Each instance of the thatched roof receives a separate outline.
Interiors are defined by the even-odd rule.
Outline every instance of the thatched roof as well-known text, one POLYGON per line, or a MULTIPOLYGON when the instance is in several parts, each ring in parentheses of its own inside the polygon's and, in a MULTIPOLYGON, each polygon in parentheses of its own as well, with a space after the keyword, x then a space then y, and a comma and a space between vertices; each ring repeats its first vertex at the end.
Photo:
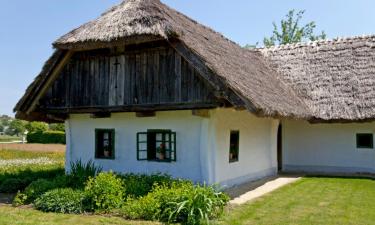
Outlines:
POLYGON ((15 111, 27 117, 24 113, 30 108, 30 104, 51 73, 58 62, 65 54, 66 50, 73 51, 87 50, 159 40, 165 40, 173 44, 176 39, 202 61, 204 66, 216 76, 218 80, 245 102, 247 108, 258 115, 290 117, 312 120, 316 119, 329 120, 347 120, 351 121, 375 119, 375 37, 371 36, 313 42, 306 44, 296 44, 280 46, 267 49, 247 50, 207 27, 202 25, 165 5, 158 0, 127 0, 112 8, 96 19, 81 26, 58 39, 54 44, 56 52, 47 62, 41 73, 29 87, 24 96, 15 107, 15 111))
POLYGON ((66 49, 89 49, 116 44, 120 42, 141 41, 145 40, 136 37, 162 38, 166 40, 177 39, 181 41, 205 62, 206 66, 219 76, 228 87, 250 102, 249 107, 256 108, 259 114, 269 116, 290 116, 304 118, 307 114, 304 103, 298 99, 291 89, 278 80, 275 73, 267 64, 259 52, 250 52, 211 29, 202 25, 165 5, 158 0, 128 0, 110 9, 97 19, 83 25, 60 38, 54 44, 55 48, 66 49))
POLYGON ((367 36, 337 39, 333 40, 317 41, 304 44, 294 44, 281 46, 265 49, 261 49, 262 54, 267 58, 278 72, 280 78, 294 90, 299 97, 303 99, 310 109, 312 117, 325 120, 366 120, 375 118, 375 35, 371 36, 367 36))

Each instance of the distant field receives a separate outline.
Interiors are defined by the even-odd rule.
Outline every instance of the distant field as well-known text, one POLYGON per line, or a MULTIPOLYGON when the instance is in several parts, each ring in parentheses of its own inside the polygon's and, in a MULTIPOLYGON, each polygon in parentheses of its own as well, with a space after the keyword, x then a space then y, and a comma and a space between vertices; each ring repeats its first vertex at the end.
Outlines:
POLYGON ((23 139, 21 137, 13 136, 4 135, 0 135, 0 142, 4 142, 19 141, 23 139))
POLYGON ((24 151, 41 152, 64 152, 66 148, 65 145, 57 144, 19 144, 13 143, 11 144, 0 144, 0 150, 20 150, 24 151))

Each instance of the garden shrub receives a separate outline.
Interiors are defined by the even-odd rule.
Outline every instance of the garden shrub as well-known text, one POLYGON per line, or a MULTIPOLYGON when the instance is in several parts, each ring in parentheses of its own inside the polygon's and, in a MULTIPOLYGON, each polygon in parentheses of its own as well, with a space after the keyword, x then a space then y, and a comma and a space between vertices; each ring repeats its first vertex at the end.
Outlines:
POLYGON ((173 181, 175 181, 172 177, 166 174, 155 174, 151 175, 137 174, 125 174, 123 175, 119 175, 123 181, 125 188, 126 192, 126 196, 134 198, 136 198, 147 195, 152 189, 155 184, 164 185, 168 185, 172 184, 173 181))
POLYGON ((27 135, 27 142, 30 143, 52 144, 66 144, 65 133, 66 132, 58 131, 39 131, 35 132, 32 132, 27 135))
POLYGON ((120 212, 124 217, 132 219, 159 220, 163 222, 189 224, 200 224, 211 219, 218 217, 222 212, 229 199, 227 195, 221 192, 216 191, 214 187, 208 186, 193 185, 193 183, 188 181, 181 181, 179 182, 175 182, 169 186, 167 185, 155 185, 154 189, 147 195, 138 199, 129 199, 124 205, 120 212))
POLYGON ((59 188, 63 188, 67 187, 67 177, 65 176, 59 176, 51 180, 43 179, 39 179, 35 181, 34 181, 25 189, 24 194, 26 195, 27 199, 26 198, 26 203, 30 203, 32 202, 46 192, 50 190, 59 188))
POLYGON ((68 176, 69 180, 69 184, 71 187, 78 188, 83 188, 90 177, 94 177, 102 171, 102 168, 95 165, 95 163, 91 160, 85 163, 84 163, 80 160, 77 161, 70 164, 70 171, 68 176))
POLYGON ((128 198, 124 205, 120 211, 120 214, 124 216, 126 219, 137 220, 141 219, 146 220, 158 220, 160 216, 161 211, 160 209, 161 207, 160 202, 151 195, 148 195, 141 197, 138 199, 128 198))
POLYGON ((20 205, 25 205, 27 201, 27 195, 18 191, 12 202, 12 205, 15 207, 22 206, 20 205))
POLYGON ((92 208, 96 210, 108 212, 113 209, 120 208, 123 203, 124 199, 124 194, 125 192, 122 180, 118 177, 112 172, 103 172, 98 174, 95 178, 89 178, 89 179, 85 188, 85 191, 92 204, 92 208))
POLYGON ((9 178, 5 180, 0 184, 0 192, 3 193, 14 193, 20 190, 23 190, 28 184, 29 182, 26 178, 26 180, 18 178, 9 178))
POLYGON ((85 204, 86 200, 84 191, 78 190, 74 190, 70 188, 63 189, 55 189, 47 192, 35 200, 34 204, 35 208, 44 212, 70 213, 82 213, 86 210, 85 204))

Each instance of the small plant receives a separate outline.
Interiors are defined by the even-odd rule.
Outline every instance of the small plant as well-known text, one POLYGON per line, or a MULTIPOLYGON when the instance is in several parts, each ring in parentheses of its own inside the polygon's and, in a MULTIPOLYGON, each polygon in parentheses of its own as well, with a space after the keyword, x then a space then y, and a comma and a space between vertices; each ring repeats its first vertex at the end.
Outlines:
POLYGON ((24 194, 19 191, 18 191, 14 199, 13 200, 12 205, 15 207, 22 206, 20 205, 25 205, 27 200, 27 195, 24 194))
POLYGON ((68 176, 69 178, 69 185, 75 188, 83 188, 85 184, 90 177, 94 177, 102 171, 102 168, 95 165, 95 163, 91 160, 85 163, 84 163, 80 160, 70 164, 70 172, 68 176))
POLYGON ((36 209, 46 212, 69 213, 74 213, 76 214, 85 212, 85 195, 83 191, 78 190, 74 190, 70 188, 65 189, 55 189, 47 192, 35 200, 34 205, 36 209))
POLYGON ((32 202, 46 192, 53 189, 67 187, 67 177, 65 176, 59 176, 51 180, 43 179, 39 179, 33 182, 25 189, 24 193, 27 197, 26 203, 30 203, 32 202))
POLYGON ((124 216, 126 219, 137 220, 141 219, 146 220, 158 220, 160 216, 161 210, 160 211, 161 206, 159 201, 151 195, 147 195, 136 199, 128 198, 124 205, 120 211, 120 214, 124 216))
POLYGON ((124 199, 124 194, 125 192, 122 180, 118 177, 112 172, 108 172, 104 173, 100 173, 94 178, 89 178, 89 179, 85 188, 85 191, 92 203, 92 208, 101 211, 109 212, 110 210, 120 208, 123 203, 124 199))

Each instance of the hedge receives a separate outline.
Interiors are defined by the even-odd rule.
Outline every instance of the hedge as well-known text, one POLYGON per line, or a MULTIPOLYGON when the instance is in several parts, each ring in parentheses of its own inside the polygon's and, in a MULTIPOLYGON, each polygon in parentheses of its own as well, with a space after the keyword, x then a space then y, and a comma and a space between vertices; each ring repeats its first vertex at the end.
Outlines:
POLYGON ((53 144, 66 144, 65 133, 66 132, 58 131, 46 131, 42 132, 38 131, 40 132, 33 132, 28 134, 27 137, 27 142, 30 143, 53 144))

